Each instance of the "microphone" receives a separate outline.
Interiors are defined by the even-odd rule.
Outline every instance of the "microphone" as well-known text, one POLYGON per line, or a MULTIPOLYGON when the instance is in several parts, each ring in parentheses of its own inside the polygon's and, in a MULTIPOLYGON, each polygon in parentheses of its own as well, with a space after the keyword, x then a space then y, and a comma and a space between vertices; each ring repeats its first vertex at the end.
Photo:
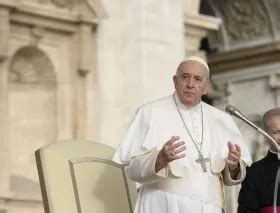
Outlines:
POLYGON ((225 109, 225 111, 229 114, 234 116, 242 120, 249 125, 265 136, 265 137, 269 139, 269 141, 267 142, 271 143, 269 144, 275 147, 278 153, 280 153, 280 149, 276 141, 265 131, 253 123, 240 112, 235 106, 231 105, 227 105, 225 109))
MULTIPOLYGON (((270 139, 266 141, 275 148, 276 148, 277 151, 278 161, 280 160, 280 149, 277 143, 269 134, 259 127, 247 119, 235 106, 230 105, 226 106, 225 111, 231 115, 232 115, 242 120, 251 126, 262 134, 267 138, 270 139)), ((279 179, 280 175, 280 171, 279 169, 280 167, 278 167, 275 184, 274 188, 273 207, 273 213, 276 213, 277 211, 276 209, 278 189, 278 185, 280 181, 279 179)))

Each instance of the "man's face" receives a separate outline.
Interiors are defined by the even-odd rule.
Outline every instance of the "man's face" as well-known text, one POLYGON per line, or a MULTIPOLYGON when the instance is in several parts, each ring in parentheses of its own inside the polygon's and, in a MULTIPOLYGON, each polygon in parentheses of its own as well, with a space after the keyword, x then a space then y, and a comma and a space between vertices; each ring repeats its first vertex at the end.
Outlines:
POLYGON ((176 75, 173 76, 173 80, 176 91, 181 102, 185 105, 189 107, 192 107, 198 104, 201 100, 201 96, 207 94, 208 90, 209 79, 208 76, 208 72, 205 67, 201 64, 195 61, 187 61, 181 65, 179 70, 177 71, 176 75))
MULTIPOLYGON (((279 115, 275 115, 268 119, 267 123, 267 127, 269 135, 280 145, 280 117, 279 115)), ((274 147, 272 148, 275 152, 277 150, 274 150, 274 147)))

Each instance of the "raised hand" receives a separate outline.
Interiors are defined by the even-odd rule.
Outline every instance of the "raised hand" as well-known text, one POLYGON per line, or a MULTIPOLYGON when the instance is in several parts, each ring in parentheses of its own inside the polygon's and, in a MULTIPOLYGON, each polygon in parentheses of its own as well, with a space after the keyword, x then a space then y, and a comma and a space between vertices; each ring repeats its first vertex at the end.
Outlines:
POLYGON ((158 155, 155 165, 155 170, 156 172, 160 170, 162 168, 166 167, 169 162, 185 157, 185 154, 182 152, 187 149, 186 148, 185 143, 182 141, 178 142, 178 140, 181 138, 178 136, 172 136, 163 146, 158 155))
POLYGON ((230 142, 228 142, 228 150, 229 148, 228 156, 226 160, 227 163, 230 171, 232 171, 236 170, 239 164, 239 162, 241 155, 241 150, 239 146, 240 145, 234 144, 234 145, 230 142))

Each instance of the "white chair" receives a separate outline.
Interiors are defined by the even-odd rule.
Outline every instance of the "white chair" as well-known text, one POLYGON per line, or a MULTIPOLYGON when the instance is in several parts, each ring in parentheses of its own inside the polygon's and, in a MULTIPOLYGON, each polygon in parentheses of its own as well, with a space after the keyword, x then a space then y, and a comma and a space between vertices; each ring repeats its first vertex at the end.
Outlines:
POLYGON ((115 149, 104 144, 88 141, 71 140, 73 141, 64 141, 48 145, 39 149, 35 153, 44 206, 45 213, 132 213, 136 195, 136 188, 135 183, 127 179, 123 167, 111 161, 115 149))

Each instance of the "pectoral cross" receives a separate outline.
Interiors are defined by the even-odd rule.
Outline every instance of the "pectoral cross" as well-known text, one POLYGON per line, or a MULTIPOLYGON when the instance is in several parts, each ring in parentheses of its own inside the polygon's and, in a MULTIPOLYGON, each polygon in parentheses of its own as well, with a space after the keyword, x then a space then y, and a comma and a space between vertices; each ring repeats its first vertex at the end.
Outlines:
POLYGON ((199 154, 199 158, 195 161, 198 163, 200 163, 202 168, 203 172, 207 172, 206 162, 210 161, 209 160, 209 158, 204 158, 202 154, 200 152, 199 154))

